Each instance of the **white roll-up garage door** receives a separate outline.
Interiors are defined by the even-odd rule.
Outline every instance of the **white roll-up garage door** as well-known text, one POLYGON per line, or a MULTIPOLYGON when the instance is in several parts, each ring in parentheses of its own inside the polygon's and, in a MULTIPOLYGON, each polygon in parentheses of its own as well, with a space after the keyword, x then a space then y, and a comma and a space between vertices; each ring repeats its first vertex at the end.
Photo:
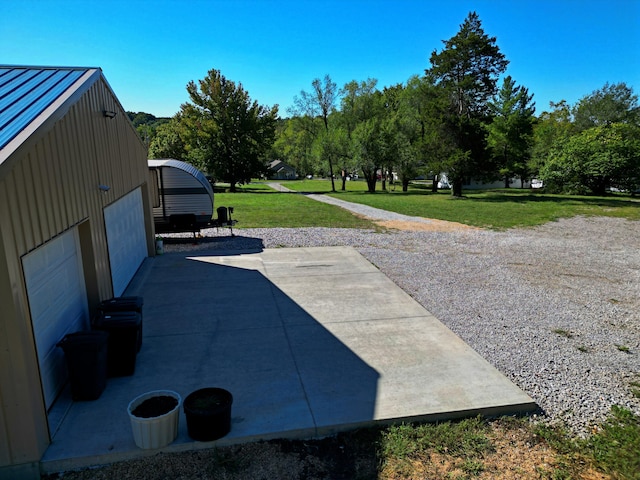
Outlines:
POLYGON ((68 333, 89 329, 89 314, 81 260, 78 244, 77 232, 75 228, 55 238, 23 257, 23 268, 35 340, 46 407, 50 407, 67 380, 67 370, 63 351, 55 345, 68 333))
POLYGON ((124 291, 138 269, 147 254, 146 237, 141 188, 138 188, 104 209, 104 215, 114 296, 120 296, 124 291))

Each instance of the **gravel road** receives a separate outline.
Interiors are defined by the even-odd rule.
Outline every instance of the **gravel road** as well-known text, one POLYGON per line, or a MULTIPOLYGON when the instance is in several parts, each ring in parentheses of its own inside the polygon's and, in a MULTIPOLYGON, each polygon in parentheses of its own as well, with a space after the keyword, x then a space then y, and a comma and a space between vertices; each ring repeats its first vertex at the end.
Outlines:
MULTIPOLYGON (((217 249, 252 250, 259 248, 330 246, 352 246, 536 401, 544 411, 546 421, 563 422, 575 433, 584 434, 605 418, 612 405, 621 405, 640 415, 640 398, 632 392, 640 381, 640 222, 608 217, 577 217, 549 223, 535 228, 513 229, 501 232, 466 228, 454 223, 449 229, 424 227, 430 222, 353 204, 341 206, 380 222, 391 221, 401 229, 370 230, 315 228, 237 229, 233 238, 225 231, 203 230, 204 239, 197 244, 165 242, 165 251, 217 249)), ((380 301, 384 301, 384 292, 380 292, 380 301)))

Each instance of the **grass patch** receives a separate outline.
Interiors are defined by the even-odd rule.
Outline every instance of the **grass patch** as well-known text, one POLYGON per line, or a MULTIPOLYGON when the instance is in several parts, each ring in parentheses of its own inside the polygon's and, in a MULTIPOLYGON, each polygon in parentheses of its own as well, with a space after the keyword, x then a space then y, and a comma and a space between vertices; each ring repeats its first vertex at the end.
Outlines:
MULTIPOLYGON (((482 457, 493 451, 493 445, 488 435, 489 425, 479 417, 458 421, 433 424, 404 424, 390 427, 382 431, 379 444, 382 478, 419 478, 426 478, 422 466, 440 462, 442 458, 453 458, 448 463, 448 474, 468 476, 476 476, 486 468, 482 457)), ((434 475, 433 470, 428 470, 429 474, 434 475)))
POLYGON ((477 418, 438 424, 421 424, 393 426, 381 430, 379 444, 380 478, 390 479, 437 478, 471 479, 484 474, 491 478, 532 478, 555 479, 593 478, 640 479, 640 418, 624 408, 614 406, 606 422, 591 436, 585 439, 575 438, 563 427, 552 427, 543 423, 531 424, 528 419, 505 417, 490 421, 477 418))
POLYGON ((289 228, 314 227, 380 229, 376 225, 369 221, 355 216, 351 213, 338 207, 311 200, 302 195, 276 192, 266 185, 258 183, 252 183, 238 188, 236 193, 214 193, 215 208, 222 206, 234 206, 233 218, 238 221, 236 228, 272 228, 276 227, 289 228))
POLYGON ((327 180, 300 180, 296 181, 281 182, 285 187, 301 192, 326 193, 341 199, 403 214, 457 222, 469 225, 500 230, 516 227, 528 227, 579 215, 592 216, 608 216, 626 218, 632 220, 640 220, 640 201, 624 195, 613 195, 605 197, 545 194, 526 189, 506 189, 475 191, 465 191, 463 198, 457 199, 451 196, 449 191, 442 191, 434 194, 419 185, 411 185, 408 192, 402 192, 398 185, 395 190, 379 191, 372 195, 366 191, 366 183, 362 180, 346 182, 347 191, 340 191, 341 181, 336 182, 337 192, 331 194, 331 182, 327 180))
POLYGON ((594 460, 599 469, 606 473, 614 475, 618 478, 633 479, 640 479, 640 419, 628 410, 617 406, 613 406, 609 417, 602 427, 600 431, 582 443, 581 448, 582 452, 594 460))
POLYGON ((620 351, 626 353, 631 353, 630 350, 630 348, 624 345, 620 345, 616 344, 616 348, 620 351))
MULTIPOLYGON (((545 440, 560 456, 559 461, 565 465, 565 469, 575 474, 578 467, 586 464, 617 479, 625 479, 636 480, 640 479, 640 418, 627 409, 614 405, 607 419, 599 429, 591 436, 585 439, 575 439, 565 430, 559 427, 551 427, 544 425, 539 425, 534 427, 535 434, 545 440)), ((577 475, 563 478, 583 478, 577 475)))
POLYGON ((438 453, 467 458, 477 458, 492 448, 491 444, 486 435, 487 425, 480 417, 466 419, 459 422, 447 422, 436 424, 404 424, 390 427, 384 432, 381 442, 381 456, 386 459, 402 460, 422 455, 428 450, 432 449, 438 453))
MULTIPOLYGON (((447 190, 434 194, 419 185, 411 186, 408 192, 394 191, 367 193, 366 184, 363 180, 347 182, 347 191, 331 193, 331 183, 327 180, 300 180, 279 182, 288 188, 299 192, 329 194, 341 199, 403 214, 457 222, 469 225, 500 230, 516 227, 528 227, 578 215, 623 217, 632 220, 640 220, 640 201, 623 196, 598 197, 550 195, 515 189, 465 192, 465 198, 455 200, 447 190)), ((277 192, 265 183, 258 182, 237 187, 238 193, 228 193, 228 187, 223 184, 216 185, 215 206, 231 206, 235 208, 234 218, 239 221, 237 228, 306 227, 359 228, 379 228, 371 222, 355 216, 344 209, 308 199, 301 195, 277 192)), ((336 181, 336 188, 341 188, 341 181, 336 181)))
POLYGON ((552 330, 553 332, 563 337, 568 338, 572 338, 573 336, 574 335, 570 332, 566 330, 559 328, 552 330))

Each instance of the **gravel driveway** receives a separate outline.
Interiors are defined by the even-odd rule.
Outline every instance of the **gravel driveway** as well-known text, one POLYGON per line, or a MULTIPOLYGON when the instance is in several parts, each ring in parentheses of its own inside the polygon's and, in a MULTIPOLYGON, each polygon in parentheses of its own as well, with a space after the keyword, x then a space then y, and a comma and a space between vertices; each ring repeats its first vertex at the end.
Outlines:
MULTIPOLYGON (((640 399, 631 392, 640 380, 640 222, 606 217, 574 217, 538 227, 501 232, 464 228, 413 228, 417 222, 403 221, 394 214, 395 225, 405 229, 371 230, 317 228, 237 229, 235 238, 214 229, 201 232, 208 238, 196 245, 183 243, 173 244, 168 238, 164 250, 241 249, 324 246, 351 245, 535 400, 545 412, 549 421, 563 421, 576 433, 585 433, 604 419, 613 404, 621 405, 640 415, 640 399)), ((379 301, 384 302, 385 291, 380 291, 379 301)))

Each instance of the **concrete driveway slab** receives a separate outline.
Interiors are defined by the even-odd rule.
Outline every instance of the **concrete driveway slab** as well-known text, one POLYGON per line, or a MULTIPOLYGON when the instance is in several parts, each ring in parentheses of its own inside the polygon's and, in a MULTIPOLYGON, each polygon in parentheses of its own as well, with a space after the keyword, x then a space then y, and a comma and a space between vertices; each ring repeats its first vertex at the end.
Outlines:
POLYGON ((162 451, 178 451, 264 439, 312 437, 378 422, 451 419, 476 414, 498 415, 536 410, 534 402, 351 247, 328 247, 324 248, 274 249, 251 253, 204 251, 197 254, 170 254, 147 259, 125 294, 144 296, 143 344, 132 376, 111 378, 99 400, 73 403, 67 390, 50 411, 52 442, 41 462, 43 472, 48 473, 158 453, 136 448, 126 410, 130 400, 150 390, 167 389, 176 391, 184 398, 194 390, 211 386, 225 388, 234 395, 231 433, 216 442, 195 442, 188 437, 185 418, 181 411, 178 438, 162 451))

